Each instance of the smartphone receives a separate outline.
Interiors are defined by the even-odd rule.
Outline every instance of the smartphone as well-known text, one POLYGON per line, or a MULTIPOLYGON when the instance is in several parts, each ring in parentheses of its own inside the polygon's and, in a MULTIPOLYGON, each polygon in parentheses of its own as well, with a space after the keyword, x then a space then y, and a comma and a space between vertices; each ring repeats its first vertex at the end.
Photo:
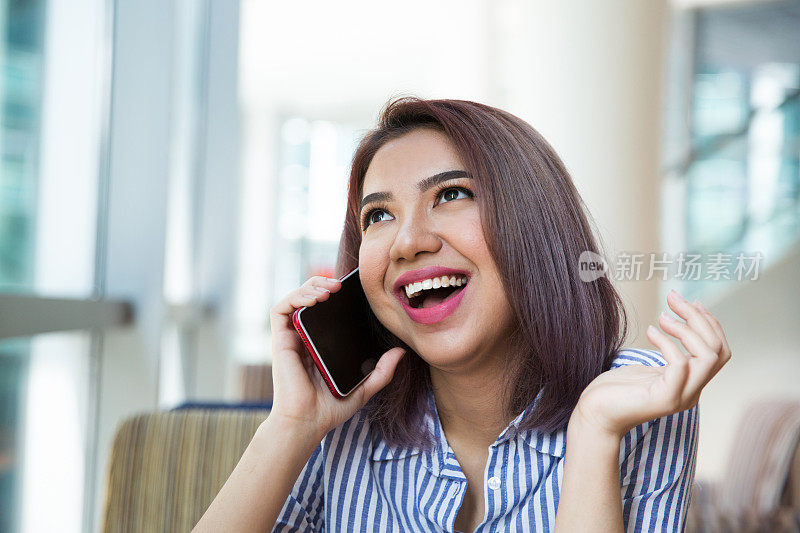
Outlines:
POLYGON ((337 398, 344 398, 359 386, 368 376, 375 367, 380 356, 393 346, 392 336, 377 319, 372 311, 362 287, 357 268, 341 278, 340 290, 332 292, 326 301, 316 302, 313 306, 297 309, 292 316, 293 324, 331 392, 337 398))

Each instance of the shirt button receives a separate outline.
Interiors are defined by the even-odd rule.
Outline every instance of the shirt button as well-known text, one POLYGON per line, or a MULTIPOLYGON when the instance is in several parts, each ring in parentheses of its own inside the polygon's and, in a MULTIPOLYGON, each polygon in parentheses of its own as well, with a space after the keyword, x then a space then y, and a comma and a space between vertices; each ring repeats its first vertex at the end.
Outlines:
POLYGON ((488 480, 488 485, 491 489, 495 490, 499 488, 501 484, 500 478, 496 476, 492 477, 488 480))

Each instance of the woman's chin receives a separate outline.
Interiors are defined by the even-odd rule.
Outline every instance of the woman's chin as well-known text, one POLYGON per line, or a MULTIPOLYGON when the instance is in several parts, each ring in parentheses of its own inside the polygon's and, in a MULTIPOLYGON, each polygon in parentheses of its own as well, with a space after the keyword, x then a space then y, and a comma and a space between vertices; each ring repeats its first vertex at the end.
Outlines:
POLYGON ((476 352, 480 343, 474 336, 474 329, 465 324, 460 327, 448 328, 438 331, 425 331, 426 327, 419 327, 415 324, 410 327, 403 320, 392 317, 393 320, 381 321, 391 333, 406 344, 425 361, 434 366, 441 367, 457 366, 461 362, 476 352))
POLYGON ((470 353, 475 353, 464 349, 464 344, 452 345, 454 344, 433 344, 427 343, 426 345, 414 350, 418 355, 430 365, 435 367, 444 369, 457 367, 465 363, 469 357, 470 353))

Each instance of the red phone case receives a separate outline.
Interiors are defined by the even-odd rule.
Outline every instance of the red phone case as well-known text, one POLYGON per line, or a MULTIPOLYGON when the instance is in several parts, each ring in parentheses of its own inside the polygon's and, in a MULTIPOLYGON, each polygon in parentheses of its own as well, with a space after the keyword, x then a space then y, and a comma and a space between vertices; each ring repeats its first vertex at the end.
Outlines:
POLYGON ((345 398, 336 389, 333 384, 319 357, 300 324, 298 315, 304 307, 295 311, 292 316, 293 325, 303 341, 307 351, 312 357, 318 370, 322 376, 329 389, 334 396, 338 398, 345 398))

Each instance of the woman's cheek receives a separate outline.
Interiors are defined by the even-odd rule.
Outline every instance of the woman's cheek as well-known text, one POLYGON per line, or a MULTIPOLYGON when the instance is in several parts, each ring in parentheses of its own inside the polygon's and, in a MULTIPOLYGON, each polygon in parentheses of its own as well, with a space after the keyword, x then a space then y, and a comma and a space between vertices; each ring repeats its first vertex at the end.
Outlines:
POLYGON ((384 289, 384 283, 393 280, 383 280, 388 267, 388 251, 381 247, 362 243, 359 253, 359 272, 363 288, 369 304, 377 319, 392 333, 407 342, 402 336, 403 332, 397 316, 397 310, 392 307, 398 305, 393 295, 389 295, 384 289))
POLYGON ((375 251, 367 244, 363 243, 359 250, 359 275, 364 291, 373 309, 377 303, 377 299, 382 291, 383 277, 385 270, 379 257, 376 256, 375 251))
POLYGON ((485 241, 484 233, 480 217, 478 212, 467 212, 460 218, 456 227, 460 229, 458 233, 461 242, 466 248, 465 253, 469 253, 473 254, 478 251, 486 249, 487 245, 485 241))

